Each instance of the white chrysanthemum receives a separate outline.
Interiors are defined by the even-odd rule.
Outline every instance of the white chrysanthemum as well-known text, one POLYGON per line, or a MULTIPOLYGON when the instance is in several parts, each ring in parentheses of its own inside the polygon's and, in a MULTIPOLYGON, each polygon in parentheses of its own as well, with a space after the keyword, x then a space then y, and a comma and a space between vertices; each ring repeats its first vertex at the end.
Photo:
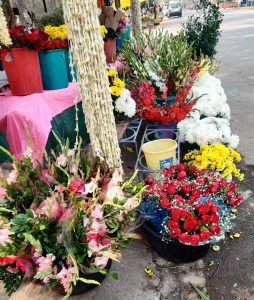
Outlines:
POLYGON ((239 136, 238 136, 234 134, 230 137, 230 138, 228 143, 230 147, 234 149, 238 147, 237 146, 239 145, 240 140, 239 136))
POLYGON ((136 105, 135 101, 131 98, 130 91, 124 88, 120 97, 116 99, 115 104, 115 110, 120 113, 122 113, 126 116, 130 118, 134 116, 136 112, 136 105))
POLYGON ((1 27, 0 34, 0 44, 4 45, 5 46, 10 46, 12 43, 10 36, 8 31, 7 24, 3 11, 3 10, 0 6, 0 29, 1 27))

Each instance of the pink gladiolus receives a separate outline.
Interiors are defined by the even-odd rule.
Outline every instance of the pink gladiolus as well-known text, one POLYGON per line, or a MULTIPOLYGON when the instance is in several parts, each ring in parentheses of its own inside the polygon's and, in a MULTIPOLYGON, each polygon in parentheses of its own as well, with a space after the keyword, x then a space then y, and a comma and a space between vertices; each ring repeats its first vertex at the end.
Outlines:
POLYGON ((106 264, 107 265, 109 258, 104 256, 99 256, 101 257, 96 257, 94 262, 93 265, 100 268, 105 268, 106 264))
POLYGON ((32 148, 28 146, 24 153, 23 154, 24 157, 27 157, 32 159, 33 157, 33 149, 32 148))
POLYGON ((57 277, 63 286, 66 293, 69 289, 70 288, 70 284, 72 283, 75 272, 75 271, 74 267, 69 268, 67 269, 63 266, 61 271, 57 274, 57 277))
POLYGON ((11 233, 9 229, 7 228, 3 228, 1 229, 0 230, 0 243, 11 242, 11 240, 9 236, 11 233))
POLYGON ((73 212, 72 208, 68 208, 68 209, 64 211, 64 212, 59 220, 60 225, 61 224, 64 224, 66 222, 70 219, 73 212))
POLYGON ((0 186, 0 200, 5 199, 7 197, 7 193, 6 189, 0 186))
POLYGON ((89 218, 85 217, 83 219, 83 224, 84 228, 86 228, 89 222, 89 218))
POLYGON ((56 164, 57 162, 57 165, 64 167, 67 165, 68 161, 68 159, 66 155, 65 154, 61 154, 58 158, 57 156, 56 164))
POLYGON ((107 231, 107 227, 104 221, 99 221, 96 219, 94 219, 92 223, 91 230, 94 231, 100 235, 100 236, 104 236, 105 235, 107 231))
POLYGON ((96 178, 92 178, 90 182, 86 184, 85 185, 85 190, 84 194, 86 195, 94 192, 98 187, 98 185, 95 179, 96 178))
POLYGON ((103 217, 103 211, 101 205, 97 204, 97 206, 96 204, 93 210, 92 209, 91 215, 93 218, 101 220, 103 217))
POLYGON ((69 186, 69 190, 72 192, 79 193, 83 193, 85 190, 85 186, 84 188, 85 182, 85 181, 80 178, 76 176, 75 176, 69 186))
POLYGON ((43 214, 47 215, 49 219, 53 220, 57 220, 61 218, 63 214, 64 210, 63 206, 59 204, 54 196, 50 197, 52 198, 48 198, 42 202, 36 211, 36 214, 39 215, 43 215, 43 214))
POLYGON ((15 170, 14 170, 10 172, 7 178, 7 183, 10 184, 16 182, 18 174, 19 173, 15 170))

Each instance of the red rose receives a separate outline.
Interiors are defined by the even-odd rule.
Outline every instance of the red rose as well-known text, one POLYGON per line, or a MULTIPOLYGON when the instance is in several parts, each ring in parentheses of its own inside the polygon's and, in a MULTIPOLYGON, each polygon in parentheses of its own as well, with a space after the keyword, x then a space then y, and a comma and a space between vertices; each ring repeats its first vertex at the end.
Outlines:
POLYGON ((175 221, 178 221, 180 217, 181 211, 179 208, 173 208, 171 211, 171 219, 175 221))
POLYGON ((182 233, 178 235, 180 236, 178 237, 180 242, 186 244, 190 243, 190 236, 186 233, 182 233))
POLYGON ((151 185, 155 183, 155 179, 150 177, 145 180, 146 184, 151 185))
POLYGON ((211 216, 211 223, 217 223, 219 220, 219 215, 215 214, 211 216))
POLYGON ((177 177, 178 180, 182 180, 186 178, 187 176, 186 172, 184 171, 180 171, 177 177))
POLYGON ((244 198, 242 194, 237 194, 236 197, 239 201, 240 202, 244 200, 244 198))
POLYGON ((172 184, 169 184, 167 189, 167 193, 170 195, 175 195, 176 191, 176 186, 172 184))
POLYGON ((216 235, 220 233, 220 226, 216 225, 212 225, 210 229, 210 231, 212 234, 216 234, 216 235))
POLYGON ((214 182, 209 188, 209 192, 212 194, 217 192, 219 187, 219 184, 216 182, 214 182))
POLYGON ((211 213, 213 214, 219 211, 220 207, 217 205, 213 205, 211 208, 211 213))
POLYGON ((190 212, 186 209, 182 209, 180 215, 181 218, 187 218, 190 214, 190 212))
POLYGON ((209 215, 202 215, 201 218, 202 222, 206 224, 210 223, 211 221, 211 216, 209 215))
POLYGON ((209 240, 211 235, 209 231, 203 230, 201 230, 200 233, 200 237, 202 241, 208 241, 209 240))
POLYGON ((209 199, 206 203, 207 205, 212 206, 214 205, 214 203, 212 199, 209 199))
POLYGON ((187 185, 185 185, 181 187, 181 191, 185 194, 189 194, 190 192, 190 187, 187 185))
POLYGON ((160 205, 164 208, 169 208, 170 204, 169 203, 169 199, 166 197, 162 197, 160 200, 160 205))
POLYGON ((169 221, 168 219, 167 226, 173 228, 174 227, 178 227, 179 225, 179 223, 170 219, 169 221))
POLYGON ((197 183, 202 186, 204 186, 207 182, 207 178, 203 177, 199 177, 201 178, 197 178, 197 183))
POLYGON ((199 212, 201 215, 205 215, 209 213, 210 211, 210 206, 206 204, 204 204, 199 208, 199 212))
POLYGON ((190 236, 190 242, 192 246, 195 246, 199 244, 200 240, 200 238, 198 234, 194 234, 190 236))
POLYGON ((181 203, 185 202, 184 201, 183 197, 179 195, 175 195, 174 199, 178 202, 181 203))
POLYGON ((225 188, 226 187, 228 183, 227 184, 226 180, 222 179, 220 182, 220 186, 221 188, 225 188))
POLYGON ((190 166, 189 168, 189 172, 193 174, 197 171, 197 168, 194 166, 190 166))
POLYGON ((163 169, 162 172, 162 174, 166 177, 170 179, 170 177, 171 179, 173 175, 171 170, 167 169, 163 169))
POLYGON ((181 231, 178 227, 173 227, 170 231, 170 237, 172 238, 176 238, 180 235, 181 231))
POLYGON ((199 223, 196 217, 194 216, 190 216, 188 217, 187 217, 183 225, 184 229, 188 232, 191 232, 197 229, 199 225, 199 223))
POLYGON ((177 170, 180 172, 181 171, 186 171, 186 164, 182 163, 177 166, 177 170))

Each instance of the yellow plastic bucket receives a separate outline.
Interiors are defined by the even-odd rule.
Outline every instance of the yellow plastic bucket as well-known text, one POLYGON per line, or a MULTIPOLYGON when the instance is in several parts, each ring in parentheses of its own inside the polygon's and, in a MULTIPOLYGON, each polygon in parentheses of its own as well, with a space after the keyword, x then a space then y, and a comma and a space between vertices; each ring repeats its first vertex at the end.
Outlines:
POLYGON ((147 165, 149 169, 154 170, 160 170, 166 167, 176 164, 176 153, 177 143, 175 140, 169 139, 158 139, 160 140, 156 140, 148 142, 142 145, 142 151, 144 152, 147 165))

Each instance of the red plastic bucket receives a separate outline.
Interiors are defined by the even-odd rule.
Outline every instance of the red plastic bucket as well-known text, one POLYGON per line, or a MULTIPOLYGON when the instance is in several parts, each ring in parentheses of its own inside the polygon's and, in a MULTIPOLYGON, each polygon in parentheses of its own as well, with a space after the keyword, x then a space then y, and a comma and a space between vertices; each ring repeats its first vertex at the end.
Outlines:
POLYGON ((41 76, 39 60, 37 51, 32 50, 24 48, 14 48, 10 50, 3 49, 1 55, 2 61, 4 66, 11 89, 13 95, 20 96, 27 95, 35 93, 42 93, 43 91, 42 80, 41 76))
POLYGON ((107 39, 104 43, 104 50, 106 58, 106 62, 109 63, 113 63, 115 61, 116 57, 116 39, 107 39))

